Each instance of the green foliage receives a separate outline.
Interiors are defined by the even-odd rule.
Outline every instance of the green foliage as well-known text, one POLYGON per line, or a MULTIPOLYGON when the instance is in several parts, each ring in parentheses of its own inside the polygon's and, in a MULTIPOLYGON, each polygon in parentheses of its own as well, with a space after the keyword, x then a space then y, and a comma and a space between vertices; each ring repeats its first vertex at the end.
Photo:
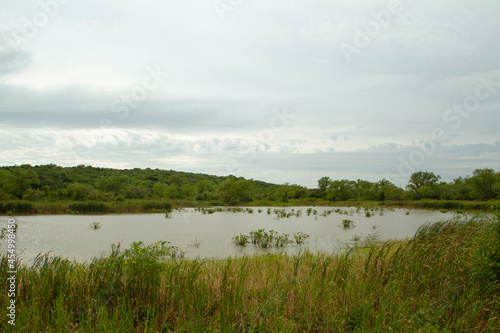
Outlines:
POLYGON ((226 203, 233 205, 240 203, 248 202, 252 201, 252 193, 254 188, 254 184, 253 180, 237 179, 234 177, 230 177, 220 184, 218 188, 219 195, 219 199, 226 203))
POLYGON ((222 177, 173 171, 145 169, 119 170, 80 165, 76 167, 63 168, 51 164, 31 167, 31 165, 0 167, 0 201, 25 199, 30 201, 57 200, 86 201, 113 201, 122 202, 126 199, 149 199, 219 201, 235 205, 266 197, 275 191, 276 185, 231 176, 227 177, 222 177))
POLYGON ((474 187, 474 189, 477 194, 478 198, 482 200, 488 200, 492 199, 497 198, 500 194, 497 187, 496 188, 497 183, 500 183, 500 179, 493 169, 477 169, 473 171, 473 176, 470 180, 470 182, 474 187))
POLYGON ((285 183, 284 185, 279 186, 276 190, 274 195, 278 201, 286 203, 287 202, 291 199, 298 199, 306 196, 307 192, 306 188, 299 185, 290 185, 289 183, 285 183))
POLYGON ((421 171, 413 173, 411 176, 409 183, 407 187, 412 194, 413 198, 417 199, 426 198, 434 198, 435 196, 434 188, 438 185, 439 179, 442 178, 438 175, 436 175, 432 172, 426 172, 421 171))
POLYGON ((449 183, 439 182, 440 176, 430 172, 416 172, 411 175, 406 191, 385 179, 378 182, 370 182, 360 179, 353 181, 345 179, 339 180, 323 177, 318 179, 318 189, 309 189, 299 185, 286 183, 282 186, 234 176, 222 177, 173 171, 145 169, 120 170, 105 168, 98 168, 83 165, 65 168, 50 164, 37 166, 25 165, 0 167, 0 201, 5 202, 21 200, 32 202, 83 201, 121 202, 138 200, 169 201, 181 200, 216 205, 240 205, 252 202, 262 205, 299 204, 323 204, 322 200, 335 201, 393 201, 430 199, 453 201, 476 200, 491 200, 500 198, 500 174, 491 169, 476 169, 471 177, 460 177, 449 183))

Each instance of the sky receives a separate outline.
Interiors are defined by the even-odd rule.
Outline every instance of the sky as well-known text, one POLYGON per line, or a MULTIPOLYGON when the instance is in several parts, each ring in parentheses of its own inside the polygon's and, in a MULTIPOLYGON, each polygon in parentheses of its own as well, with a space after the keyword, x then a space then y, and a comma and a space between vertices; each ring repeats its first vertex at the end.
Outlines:
POLYGON ((297 1, 279 0, 170 0, 121 1, 29 0, 0 2, 0 165, 55 164, 63 166, 88 165, 123 169, 154 168, 220 175, 233 175, 280 184, 288 182, 314 188, 320 178, 379 181, 384 178, 405 187, 412 172, 431 171, 447 182, 483 167, 500 171, 500 79, 499 0, 444 0, 440 1, 356 0, 342 1, 320 0, 297 1))

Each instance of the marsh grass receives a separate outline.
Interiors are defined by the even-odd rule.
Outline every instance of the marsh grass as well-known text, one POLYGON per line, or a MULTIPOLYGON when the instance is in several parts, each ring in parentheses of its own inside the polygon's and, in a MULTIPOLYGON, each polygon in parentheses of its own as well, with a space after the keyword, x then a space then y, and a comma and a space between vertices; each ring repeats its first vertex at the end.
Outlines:
MULTIPOLYGON (((500 257, 500 224, 484 217, 476 217, 469 220, 454 220, 423 226, 410 241, 377 243, 362 253, 352 251, 330 255, 301 252, 295 255, 277 254, 223 259, 187 260, 172 259, 172 249, 167 242, 148 245, 138 243, 125 251, 114 245, 109 256, 95 259, 88 263, 78 263, 47 255, 40 255, 32 266, 18 265, 16 332, 271 332, 498 332, 500 325, 500 257)), ((0 279, 5 282, 7 271, 7 256, 0 259, 0 279)), ((0 315, 4 318, 8 299, 4 291, 0 296, 0 315)), ((7 331, 7 320, 2 320, 0 331, 7 331)))
MULTIPOLYGON (((207 207, 223 205, 222 203, 209 201, 205 202, 186 200, 133 199, 127 199, 120 195, 113 201, 27 201, 23 200, 9 201, 0 201, 0 214, 6 215, 65 214, 109 214, 132 213, 162 213, 170 210, 174 207, 207 207)), ((352 216, 354 212, 360 213, 361 208, 370 209, 382 207, 390 212, 395 208, 407 208, 463 212, 468 211, 474 211, 491 212, 500 209, 500 200, 490 202, 468 201, 425 200, 411 201, 336 201, 314 200, 314 206, 338 207, 354 207, 355 209, 347 211, 342 210, 341 213, 352 216)), ((268 206, 272 207, 305 206, 311 206, 311 200, 290 199, 288 203, 276 201, 262 200, 242 204, 242 206, 268 206)), ((245 210, 240 207, 226 207, 224 211, 240 212, 245 210)), ((307 216, 318 214, 318 210, 308 207, 307 216)), ((218 212, 223 210, 221 207, 213 208, 218 212)), ((268 207, 267 214, 271 214, 272 210, 268 207)))

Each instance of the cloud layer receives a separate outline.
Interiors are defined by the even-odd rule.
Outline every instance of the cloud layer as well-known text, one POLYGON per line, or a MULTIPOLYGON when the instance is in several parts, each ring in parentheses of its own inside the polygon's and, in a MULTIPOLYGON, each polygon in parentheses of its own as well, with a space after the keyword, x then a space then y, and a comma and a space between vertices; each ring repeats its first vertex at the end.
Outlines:
POLYGON ((385 177, 405 185, 407 179, 401 164, 409 163, 412 169, 434 171, 447 180, 469 174, 476 168, 489 167, 498 170, 500 158, 500 46, 496 41, 498 1, 488 0, 478 5, 466 0, 434 2, 361 1, 337 2, 314 0, 303 3, 281 0, 226 2, 199 1, 85 2, 48 0, 6 4, 0 16, 0 164, 53 163, 65 165, 86 164, 124 168, 147 167, 220 174, 234 174, 278 183, 291 182, 313 187, 320 177, 378 180, 385 177), (357 50, 347 57, 341 46, 350 45, 357 50), (225 2, 225 10, 213 6, 225 2))

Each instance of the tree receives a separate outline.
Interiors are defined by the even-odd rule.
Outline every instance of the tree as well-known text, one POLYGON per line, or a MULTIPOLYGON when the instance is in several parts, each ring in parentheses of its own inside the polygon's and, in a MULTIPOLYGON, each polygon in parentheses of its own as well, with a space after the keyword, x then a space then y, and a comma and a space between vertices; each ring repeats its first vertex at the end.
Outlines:
POLYGON ((493 169, 483 168, 485 169, 477 169, 473 171, 473 177, 469 179, 478 197, 483 200, 488 200, 496 198, 498 194, 495 190, 496 190, 495 186, 498 180, 498 178, 493 169))
POLYGON ((125 197, 129 199, 143 199, 147 196, 148 192, 148 190, 145 186, 138 183, 126 186, 125 191, 125 197))
POLYGON ((355 182, 344 179, 342 180, 335 180, 331 182, 329 187, 327 191, 327 199, 331 201, 345 201, 354 198, 354 190, 355 182))
POLYGON ((248 202, 252 200, 252 197, 254 185, 254 180, 245 180, 243 179, 237 181, 235 177, 230 177, 218 186, 219 199, 227 203, 236 204, 239 202, 248 202))
POLYGON ((115 195, 119 194, 121 190, 123 190, 125 184, 127 184, 131 182, 130 178, 125 175, 112 175, 114 176, 109 176, 101 177, 98 182, 98 187, 101 191, 114 193, 115 195))
POLYGON ((33 189, 28 189, 28 190, 24 192, 23 197, 24 200, 35 201, 37 201, 42 199, 45 197, 46 193, 42 191, 33 189))
POLYGON ((292 187, 289 183, 285 183, 277 188, 275 192, 276 197, 278 201, 286 203, 291 198, 294 196, 294 192, 292 187))
POLYGON ((6 200, 15 195, 17 188, 15 184, 15 182, 14 177, 10 171, 6 170, 0 170, 0 199, 2 200, 6 200))
POLYGON ((373 183, 363 180, 358 179, 355 184, 355 195, 357 199, 362 201, 367 200, 376 200, 378 199, 377 194, 375 190, 375 186, 373 183))
POLYGON ((407 189, 411 191, 413 198, 417 199, 428 198, 432 197, 434 194, 434 187, 438 185, 439 179, 441 179, 440 175, 436 175, 432 172, 426 172, 419 171, 412 174, 410 178, 409 184, 407 185, 407 189))
POLYGON ((93 189, 91 186, 79 183, 73 183, 68 186, 66 190, 67 196, 70 200, 79 201, 83 201, 88 200, 89 196, 91 193, 93 189))
POLYGON ((403 189, 397 186, 388 180, 384 179, 382 179, 382 180, 375 184, 375 190, 378 196, 378 200, 382 201, 387 200, 403 200, 404 196, 405 193, 403 189))
POLYGON ((324 193, 328 188, 332 180, 328 177, 323 177, 318 180, 318 187, 320 191, 324 193))
POLYGON ((165 197, 168 199, 178 199, 180 195, 178 187, 176 183, 171 183, 173 184, 169 185, 165 192, 165 197))
POLYGON ((169 187, 167 184, 159 182, 158 182, 153 185, 152 194, 152 196, 156 198, 164 198, 166 195, 167 190, 168 192, 169 187))
POLYGON ((195 200, 208 200, 214 198, 214 193, 216 188, 216 184, 213 181, 209 180, 202 180, 197 182, 194 186, 195 194, 195 200))
POLYGON ((39 189, 40 183, 38 176, 31 165, 21 165, 20 167, 16 167, 12 168, 11 172, 11 176, 9 180, 9 186, 11 193, 15 198, 22 199, 24 193, 30 189, 39 189))

